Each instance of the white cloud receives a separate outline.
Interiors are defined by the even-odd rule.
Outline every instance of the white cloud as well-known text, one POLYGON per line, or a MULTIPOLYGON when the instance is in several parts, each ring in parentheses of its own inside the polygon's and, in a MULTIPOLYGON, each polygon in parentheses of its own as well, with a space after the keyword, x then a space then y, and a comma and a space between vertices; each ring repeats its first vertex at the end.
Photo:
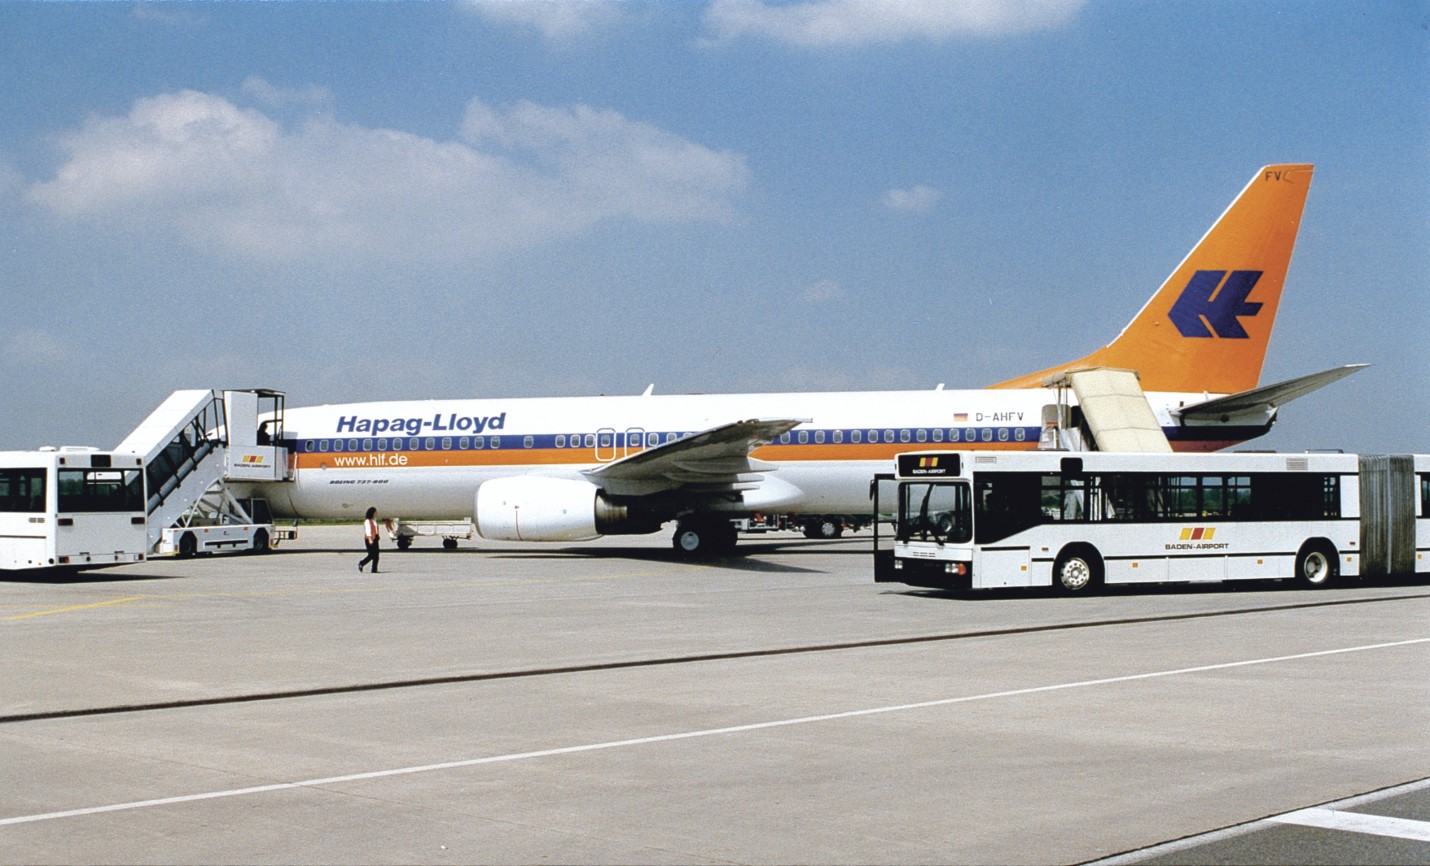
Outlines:
POLYGON ((920 185, 907 189, 892 189, 885 192, 881 199, 884 206, 891 210, 902 212, 918 214, 926 214, 932 211, 941 197, 941 192, 928 186, 920 185))
POLYGON ((4 198, 23 189, 24 179, 19 171, 7 162, 0 160, 0 198, 4 198))
POLYGON ((292 105, 317 107, 327 105, 331 100, 331 94, 328 89, 315 84, 292 88, 279 87, 258 76, 250 76, 242 84, 242 92, 263 104, 272 107, 292 105))
POLYGON ((660 223, 730 219, 735 214, 732 199, 749 181, 742 155, 714 151, 648 124, 585 106, 554 108, 527 103, 500 110, 475 99, 469 106, 461 140, 439 141, 389 129, 366 128, 314 117, 289 129, 260 111, 241 108, 216 95, 184 91, 136 101, 127 116, 92 118, 59 140, 68 157, 53 179, 29 186, 28 200, 63 216, 136 232, 163 225, 193 242, 257 256, 291 258, 337 255, 396 260, 417 258, 464 259, 581 233, 602 220, 631 219, 660 223))
POLYGON ((18 332, 6 339, 0 352, 8 364, 30 366, 68 366, 76 360, 79 353, 48 332, 33 329, 18 332))
POLYGON ((715 0, 705 12, 705 28, 715 42, 753 36, 805 47, 851 46, 894 43, 915 38, 939 42, 958 37, 994 37, 1062 26, 1074 19, 1086 0, 821 0, 783 5, 768 5, 750 0, 715 0))
POLYGON ((806 288, 803 295, 804 300, 809 303, 824 303, 841 299, 845 295, 842 287, 836 282, 832 280, 820 280, 806 288))
POLYGON ((616 112, 583 106, 552 108, 524 101, 502 110, 473 99, 462 126, 463 139, 476 146, 495 146, 514 156, 526 156, 528 164, 549 166, 551 179, 559 179, 562 214, 595 220, 605 211, 654 222, 731 218, 735 214, 728 197, 748 184, 748 172, 743 157, 709 149, 645 123, 628 120, 616 112))
POLYGON ((533 29, 549 41, 559 43, 573 41, 606 24, 619 14, 618 4, 604 0, 467 0, 466 7, 493 21, 533 29))

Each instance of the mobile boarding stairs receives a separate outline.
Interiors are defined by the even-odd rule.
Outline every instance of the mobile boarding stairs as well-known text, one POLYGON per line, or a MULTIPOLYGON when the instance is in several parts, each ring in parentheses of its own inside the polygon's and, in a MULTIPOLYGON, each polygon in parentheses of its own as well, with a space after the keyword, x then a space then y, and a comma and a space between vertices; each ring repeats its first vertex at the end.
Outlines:
POLYGON ((198 553, 231 550, 266 551, 280 540, 296 537, 296 529, 274 527, 265 499, 235 497, 234 486, 250 482, 279 482, 291 480, 287 448, 282 447, 284 394, 270 390, 176 390, 113 451, 140 456, 146 471, 148 545, 151 554, 190 556, 198 553))
POLYGON ((1044 405, 1039 449, 1082 451, 1089 450, 1151 453, 1172 453, 1172 448, 1141 387, 1135 371, 1106 368, 1091 368, 1052 376, 1043 384, 1057 390, 1057 403, 1044 405), (1067 398, 1070 390, 1077 399, 1077 410, 1075 414, 1067 398))

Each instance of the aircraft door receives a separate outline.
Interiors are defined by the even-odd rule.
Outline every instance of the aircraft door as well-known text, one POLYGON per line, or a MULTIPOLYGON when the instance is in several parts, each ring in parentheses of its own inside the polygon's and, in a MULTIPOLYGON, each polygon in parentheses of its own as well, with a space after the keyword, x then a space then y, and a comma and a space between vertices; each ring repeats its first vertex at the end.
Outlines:
POLYGON ((616 431, 612 428, 601 428, 596 431, 595 452, 595 461, 602 463, 611 462, 618 456, 616 431))

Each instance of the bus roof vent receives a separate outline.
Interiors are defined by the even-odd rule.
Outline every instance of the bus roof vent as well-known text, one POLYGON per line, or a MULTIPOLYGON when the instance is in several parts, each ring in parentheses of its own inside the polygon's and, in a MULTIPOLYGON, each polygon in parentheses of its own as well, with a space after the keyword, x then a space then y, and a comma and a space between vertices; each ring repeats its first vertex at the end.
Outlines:
POLYGON ((974 460, 975 464, 995 464, 999 461, 996 455, 975 455, 974 460))

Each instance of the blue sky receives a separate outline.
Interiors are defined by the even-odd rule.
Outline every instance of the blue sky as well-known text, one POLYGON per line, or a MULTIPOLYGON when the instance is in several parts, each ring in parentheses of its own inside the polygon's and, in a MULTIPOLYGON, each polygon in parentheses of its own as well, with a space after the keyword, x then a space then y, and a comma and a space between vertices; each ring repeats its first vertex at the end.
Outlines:
POLYGON ((1115 335, 1262 164, 1306 161, 1318 166, 1262 382, 1361 361, 1373 368, 1289 406, 1261 448, 1430 451, 1430 302, 1430 4, 1382 2, 830 2, 714 3, 2 3, 0 14, 0 449, 76 443, 111 447, 175 388, 264 386, 288 391, 290 405, 373 399, 637 393, 653 382, 658 393, 977 387, 1084 355, 1115 335))

